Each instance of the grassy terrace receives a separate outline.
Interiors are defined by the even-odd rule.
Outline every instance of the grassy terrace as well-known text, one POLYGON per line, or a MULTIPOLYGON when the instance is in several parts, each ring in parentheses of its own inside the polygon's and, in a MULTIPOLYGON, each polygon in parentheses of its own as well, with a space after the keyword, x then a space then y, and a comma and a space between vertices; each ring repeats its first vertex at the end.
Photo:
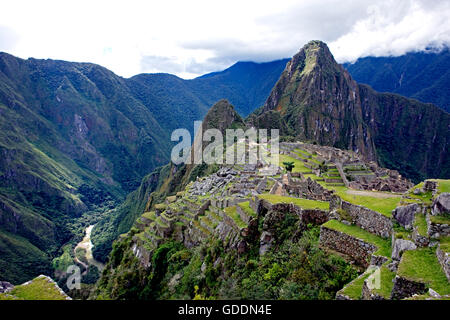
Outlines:
POLYGON ((440 239, 439 238, 440 246, 441 250, 445 252, 450 252, 450 237, 444 237, 440 239))
POLYGON ((143 217, 147 219, 154 221, 156 219, 156 215, 154 211, 149 211, 151 212, 146 212, 142 214, 142 218, 143 217))
POLYGON ((164 228, 168 228, 169 226, 164 222, 159 218, 161 217, 157 217, 155 221, 160 227, 164 228))
POLYGON ((439 294, 444 295, 450 294, 450 285, 438 262, 434 248, 424 248, 422 249, 412 250, 404 252, 398 268, 397 274, 407 279, 420 282, 425 283, 434 290, 438 292, 439 294))
POLYGON ((273 204, 280 203, 292 203, 304 209, 314 209, 329 210, 329 204, 328 202, 312 200, 283 196, 268 194, 257 195, 261 199, 262 199, 266 200, 273 204))
POLYGON ((292 171, 293 172, 300 172, 302 173, 307 172, 311 172, 311 169, 306 167, 305 168, 304 162, 289 156, 280 154, 279 157, 279 165, 282 167, 284 167, 283 162, 292 162, 294 163, 294 167, 292 171))
POLYGON ((212 233, 209 230, 200 225, 199 221, 195 220, 193 220, 193 225, 204 234, 206 235, 210 235, 212 233))
POLYGON ((364 281, 376 270, 372 269, 368 269, 359 277, 355 279, 351 282, 342 290, 341 289, 341 293, 355 300, 361 299, 362 295, 362 288, 364 281))
POLYGON ((414 226, 416 227, 419 234, 420 235, 424 237, 428 236, 427 235, 427 229, 428 231, 427 225, 426 218, 424 214, 417 214, 415 215, 414 226))
POLYGON ((423 188, 424 184, 424 182, 421 182, 413 187, 408 194, 408 198, 409 197, 415 200, 426 203, 431 203, 432 197, 432 192, 430 191, 420 194, 416 195, 413 192, 414 190, 419 188, 423 188))
POLYGON ((450 225, 450 215, 430 215, 430 221, 436 224, 445 224, 450 225))
POLYGON ((378 249, 373 253, 376 255, 380 255, 389 258, 391 257, 391 239, 384 239, 366 231, 354 225, 347 225, 336 220, 330 220, 322 225, 325 227, 337 231, 345 233, 351 236, 362 240, 368 243, 375 245, 378 249))
POLYGON ((436 180, 438 183, 438 188, 439 192, 444 193, 449 193, 450 191, 450 180, 446 180, 438 179, 436 180))
POLYGON ((338 196, 339 196, 344 200, 351 203, 356 205, 360 205, 380 213, 389 218, 393 217, 392 216, 392 212, 399 204, 401 200, 400 196, 393 195, 392 197, 386 197, 382 198, 373 196, 360 195, 356 195, 350 194, 345 191, 349 190, 345 187, 340 189, 335 189, 338 196))
POLYGON ((233 219, 238 227, 240 228, 244 228, 247 227, 247 224, 243 221, 242 220, 238 213, 237 214, 236 206, 230 206, 232 207, 227 207, 224 209, 225 213, 233 219))
POLYGON ((238 205, 248 216, 252 217, 256 217, 256 213, 254 211, 250 206, 249 201, 245 201, 245 202, 238 203, 238 205))
POLYGON ((224 219, 222 217, 218 215, 215 212, 208 210, 204 213, 209 216, 214 220, 218 222, 220 222, 224 219))
POLYGON ((37 278, 27 285, 20 285, 15 287, 12 291, 8 293, 9 297, 4 294, 0 294, 0 300, 17 300, 15 299, 23 300, 65 300, 65 298, 59 291, 56 287, 54 283, 49 282, 46 278, 37 278))
POLYGON ((378 289, 372 289, 372 292, 376 293, 381 296, 387 299, 389 299, 394 285, 393 280, 395 277, 395 273, 391 271, 387 268, 386 263, 380 268, 380 288, 378 289))
POLYGON ((198 218, 203 222, 210 228, 213 230, 217 227, 217 223, 213 222, 206 216, 202 216, 198 218))

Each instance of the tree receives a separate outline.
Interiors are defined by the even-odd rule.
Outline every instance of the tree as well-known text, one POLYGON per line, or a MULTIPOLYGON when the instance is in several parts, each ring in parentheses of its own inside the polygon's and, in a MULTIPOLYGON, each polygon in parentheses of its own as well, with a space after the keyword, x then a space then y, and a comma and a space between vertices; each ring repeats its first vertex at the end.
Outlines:
POLYGON ((320 174, 322 174, 328 171, 328 168, 324 160, 320 165, 319 163, 319 168, 320 174))
POLYGON ((290 172, 292 172, 292 169, 295 167, 294 162, 283 162, 283 166, 284 165, 286 170, 290 172))

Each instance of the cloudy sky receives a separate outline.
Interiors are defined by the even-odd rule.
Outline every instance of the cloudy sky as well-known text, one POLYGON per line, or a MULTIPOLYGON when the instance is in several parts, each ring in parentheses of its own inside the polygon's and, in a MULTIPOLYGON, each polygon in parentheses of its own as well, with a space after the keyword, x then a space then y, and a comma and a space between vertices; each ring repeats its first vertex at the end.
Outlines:
POLYGON ((238 61, 250 61, 263 62, 292 56, 309 40, 318 39, 327 42, 336 59, 340 62, 353 61, 359 57, 371 55, 398 55, 431 47, 438 48, 450 44, 450 1, 446 0, 296 0, 256 1, 242 0, 136 1, 62 0, 57 1, 41 0, 37 1, 3 0, 0 13, 0 50, 23 58, 34 57, 98 63, 125 77, 145 72, 163 72, 172 73, 184 78, 191 78, 208 72, 221 70, 238 61))

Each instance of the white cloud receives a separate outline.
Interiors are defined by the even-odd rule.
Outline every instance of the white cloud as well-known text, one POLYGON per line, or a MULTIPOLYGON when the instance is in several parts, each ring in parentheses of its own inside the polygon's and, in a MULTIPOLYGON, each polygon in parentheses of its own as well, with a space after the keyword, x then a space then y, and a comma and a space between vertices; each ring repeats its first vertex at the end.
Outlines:
POLYGON ((125 77, 144 72, 169 72, 184 77, 191 77, 225 68, 239 60, 267 61, 292 56, 309 40, 320 39, 328 42, 333 53, 339 61, 352 60, 360 56, 373 55, 401 54, 411 50, 421 50, 430 45, 450 44, 450 14, 448 1, 404 0, 395 1, 385 0, 378 1, 320 0, 313 1, 273 0, 246 1, 238 0, 218 1, 206 0, 174 1, 98 1, 4 0, 0 13, 0 49, 24 58, 28 57, 62 59, 73 61, 87 61, 100 64, 125 77))
POLYGON ((353 61, 360 57, 369 56, 385 56, 389 55, 396 56, 412 51, 421 51, 430 46, 440 48, 450 44, 450 2, 446 1, 382 1, 382 3, 369 6, 367 10, 369 14, 366 18, 357 21, 349 32, 330 43, 330 48, 338 61, 353 61))

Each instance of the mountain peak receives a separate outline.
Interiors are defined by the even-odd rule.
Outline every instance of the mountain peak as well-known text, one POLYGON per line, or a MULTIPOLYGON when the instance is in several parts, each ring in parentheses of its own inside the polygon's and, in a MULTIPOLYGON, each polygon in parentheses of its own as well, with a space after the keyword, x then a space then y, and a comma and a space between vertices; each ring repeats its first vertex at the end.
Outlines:
POLYGON ((233 105, 226 99, 222 99, 215 103, 209 110, 204 118, 202 127, 204 131, 211 128, 219 129, 221 132, 225 132, 225 130, 233 126, 244 126, 244 122, 240 115, 236 111, 233 105))
POLYGON ((263 112, 273 111, 278 112, 287 126, 293 129, 297 139, 314 142, 324 145, 330 145, 359 152, 367 156, 371 160, 375 159, 374 147, 370 139, 370 135, 361 124, 362 117, 357 84, 343 67, 336 62, 328 47, 324 42, 315 40, 308 43, 295 55, 287 65, 279 80, 273 89, 263 108, 263 112))

